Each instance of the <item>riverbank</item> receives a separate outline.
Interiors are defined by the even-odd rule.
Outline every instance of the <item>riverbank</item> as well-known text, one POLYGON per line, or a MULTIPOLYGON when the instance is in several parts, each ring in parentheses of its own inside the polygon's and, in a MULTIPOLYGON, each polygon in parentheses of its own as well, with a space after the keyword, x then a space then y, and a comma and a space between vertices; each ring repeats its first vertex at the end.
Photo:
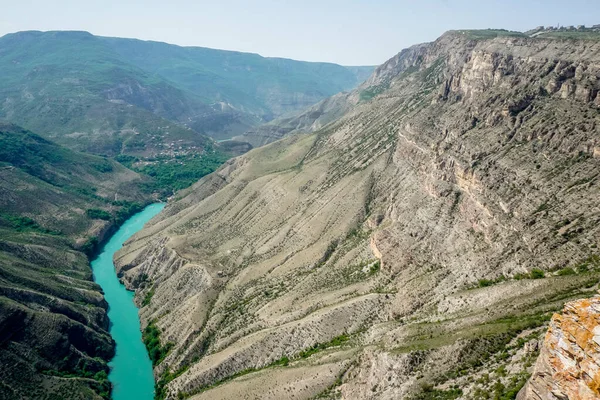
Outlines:
POLYGON ((164 207, 164 203, 156 203, 148 206, 127 220, 106 243, 98 255, 91 263, 95 282, 101 286, 106 300, 109 305, 108 312, 110 323, 109 331, 116 344, 116 351, 115 356, 109 363, 110 369, 109 380, 113 386, 113 400, 120 400, 132 399, 149 400, 153 399, 154 391, 154 379, 152 371, 152 364, 142 340, 138 310, 133 301, 134 293, 126 290, 125 286, 120 283, 113 264, 113 254, 122 247, 123 243, 143 227, 145 223, 161 211, 164 207))

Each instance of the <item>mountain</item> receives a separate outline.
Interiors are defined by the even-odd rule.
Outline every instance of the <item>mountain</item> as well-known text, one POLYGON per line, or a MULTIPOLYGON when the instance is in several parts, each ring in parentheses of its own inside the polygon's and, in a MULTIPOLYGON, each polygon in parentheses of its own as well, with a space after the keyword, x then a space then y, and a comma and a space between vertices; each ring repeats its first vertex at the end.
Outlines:
POLYGON ((39 132, 59 143, 74 149, 100 154, 113 155, 122 153, 146 155, 157 153, 170 141, 181 141, 187 145, 202 147, 209 139, 167 120, 181 118, 199 107, 199 102, 194 102, 182 91, 174 87, 161 78, 153 77, 141 70, 125 63, 99 39, 86 32, 21 32, 0 37, 0 69, 3 73, 0 92, 4 100, 0 109, 0 117, 39 132))
POLYGON ((0 127, 0 365, 0 398, 38 399, 67 398, 95 399, 108 398, 111 384, 107 381, 108 362, 114 354, 114 343, 108 332, 109 323, 106 313, 107 306, 99 286, 94 283, 86 254, 92 254, 98 245, 115 227, 149 200, 139 188, 147 179, 109 159, 71 151, 17 126, 1 122, 0 127))
POLYGON ((125 39, 97 37, 85 32, 46 32, 28 31, 5 35, 0 40, 0 67, 3 77, 0 87, 0 95, 5 99, 0 107, 0 117, 44 134, 56 142, 78 150, 107 155, 127 154, 140 156, 152 156, 168 150, 170 144, 175 143, 191 150, 204 148, 209 141, 202 133, 231 138, 231 132, 239 132, 289 110, 297 110, 339 91, 353 88, 370 68, 347 68, 333 64, 296 62, 291 60, 263 58, 257 55, 200 48, 187 48, 161 43, 125 39))
POLYGON ((288 134, 280 140, 237 157, 179 194, 152 223, 144 228, 117 255, 117 268, 128 288, 135 289, 143 327, 151 321, 171 350, 156 368, 158 398, 229 399, 234 397, 392 399, 514 398, 528 378, 539 351, 538 344, 553 312, 561 310, 565 302, 595 294, 600 276, 600 211, 597 200, 600 196, 600 42, 597 37, 543 38, 510 31, 450 31, 434 42, 407 48, 378 68, 369 79, 354 92, 330 100, 318 117, 328 119, 309 134, 288 134), (148 293, 153 293, 150 302, 141 303, 148 293), (339 110, 330 120, 327 110, 339 110))
MULTIPOLYGON (((241 115, 242 119, 237 121, 244 126, 244 119, 252 118, 246 125, 270 120, 275 116, 301 110, 327 97, 339 92, 352 89, 368 77, 375 67, 344 67, 336 64, 303 62, 280 58, 265 58, 257 54, 253 54, 196 47, 181 47, 158 42, 116 38, 102 38, 128 62, 150 73, 164 77, 178 86, 200 97, 205 103, 217 105, 219 110, 235 118, 241 115)), ((193 115, 189 123, 192 128, 221 137, 232 137, 230 132, 220 132, 221 127, 211 127, 209 122, 203 115, 193 115)))

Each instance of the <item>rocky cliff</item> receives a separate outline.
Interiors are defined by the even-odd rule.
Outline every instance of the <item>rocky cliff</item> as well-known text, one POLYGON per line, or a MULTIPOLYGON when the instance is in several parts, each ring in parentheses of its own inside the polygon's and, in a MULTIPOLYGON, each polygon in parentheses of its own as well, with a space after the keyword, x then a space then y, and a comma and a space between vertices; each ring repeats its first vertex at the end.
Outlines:
POLYGON ((378 399, 483 398, 491 393, 500 398, 513 398, 524 384, 537 354, 537 342, 550 316, 568 300, 589 296, 600 278, 598 184, 600 165, 600 41, 536 39, 505 32, 449 32, 433 43, 407 48, 377 70, 367 83, 346 96, 353 101, 341 115, 308 135, 292 135, 233 160, 170 202, 159 220, 136 235, 118 255, 119 272, 128 286, 137 289, 143 323, 153 322, 160 328, 163 343, 173 342, 172 350, 156 369, 160 397, 229 398, 244 393, 244 398, 327 398, 378 399))
POLYGON ((546 335, 542 345, 540 355, 535 365, 531 379, 518 395, 517 399, 521 400, 530 399, 595 399, 600 398, 600 297, 596 296, 592 298, 568 303, 561 314, 554 315, 551 321, 546 335))

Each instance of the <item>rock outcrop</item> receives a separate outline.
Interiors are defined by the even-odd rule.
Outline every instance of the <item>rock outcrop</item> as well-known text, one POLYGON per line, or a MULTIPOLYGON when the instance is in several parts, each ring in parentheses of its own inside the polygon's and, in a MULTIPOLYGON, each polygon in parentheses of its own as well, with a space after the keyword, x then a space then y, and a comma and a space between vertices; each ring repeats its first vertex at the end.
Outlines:
POLYGON ((517 400, 556 400, 573 399, 590 400, 600 398, 600 295, 589 299, 585 299, 568 303, 561 314, 554 314, 541 348, 540 355, 535 365, 532 376, 527 384, 518 395, 517 400))

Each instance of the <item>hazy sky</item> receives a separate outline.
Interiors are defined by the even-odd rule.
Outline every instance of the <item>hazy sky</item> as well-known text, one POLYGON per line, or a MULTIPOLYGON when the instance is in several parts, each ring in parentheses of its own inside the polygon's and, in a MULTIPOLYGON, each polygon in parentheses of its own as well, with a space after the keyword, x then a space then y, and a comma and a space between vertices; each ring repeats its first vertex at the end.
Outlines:
POLYGON ((264 56, 274 56, 313 61, 329 61, 347 65, 365 65, 380 64, 404 48, 417 43, 434 40, 446 30, 473 28, 503 28, 515 30, 526 30, 539 25, 587 25, 600 24, 600 0, 349 0, 256 0, 252 1, 232 0, 146 0, 142 1, 112 0, 0 0, 0 35, 21 30, 85 30, 98 35, 128 37, 161 41, 182 45, 192 45, 259 53, 264 56))

